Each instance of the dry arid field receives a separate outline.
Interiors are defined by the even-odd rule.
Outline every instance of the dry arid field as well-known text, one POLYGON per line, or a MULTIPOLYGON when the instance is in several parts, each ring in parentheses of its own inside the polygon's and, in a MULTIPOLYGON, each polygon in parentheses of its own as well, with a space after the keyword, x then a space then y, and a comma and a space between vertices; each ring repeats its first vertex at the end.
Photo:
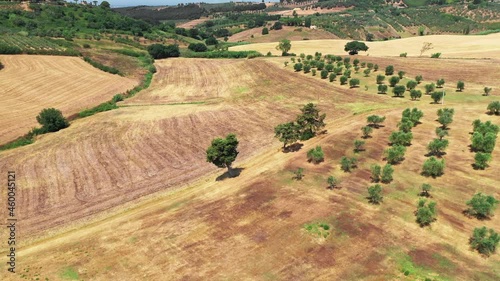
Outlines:
POLYGON ((67 116, 111 99, 116 94, 121 93, 134 87, 139 81, 103 72, 93 67, 79 58, 68 57, 15 55, 0 55, 0 59, 5 66, 0 73, 0 120, 0 145, 10 141, 25 134, 34 127, 39 126, 35 118, 43 108, 54 107, 59 109, 67 116))
POLYGON ((337 37, 331 33, 324 30, 318 29, 312 29, 304 27, 299 27, 283 26, 283 28, 279 30, 270 30, 268 35, 262 35, 262 27, 246 30, 235 34, 229 37, 229 42, 238 42, 243 41, 253 43, 264 43, 277 42, 284 38, 294 41, 298 41, 306 39, 309 40, 332 39, 336 39, 337 37), (252 38, 251 36, 255 36, 252 38))
MULTIPOLYGON (((291 63, 285 68, 286 57, 276 57, 238 60, 170 59, 156 61, 157 71, 150 88, 119 104, 119 109, 74 121, 69 128, 41 137, 33 144, 0 153, 0 171, 15 170, 18 175, 19 235, 18 267, 20 280, 276 280, 442 280, 500 280, 500 254, 484 257, 469 248, 468 240, 475 227, 486 226, 500 231, 500 214, 481 221, 464 215, 465 202, 480 191, 500 199, 500 150, 498 142, 487 170, 473 170, 474 154, 469 148, 473 120, 491 121, 500 125, 499 117, 486 114, 487 103, 500 99, 500 47, 498 35, 457 37, 429 36, 370 44, 369 56, 359 55, 360 61, 378 63, 381 69, 364 78, 362 72, 352 75, 362 81, 360 87, 354 89, 301 72, 294 72, 291 63), (384 185, 384 201, 379 205, 370 205, 366 199, 372 163, 385 164, 383 150, 389 147, 388 136, 396 130, 403 109, 417 107, 425 113, 421 123, 412 129, 414 137, 403 162, 395 166, 394 181, 384 185), (445 78, 446 104, 434 104, 427 94, 416 101, 376 93, 375 76, 390 64, 406 72, 403 83, 421 74, 425 79, 419 86, 445 78), (299 151, 284 153, 273 132, 275 125, 294 119, 307 102, 314 102, 326 116, 326 132, 304 142, 299 151), (455 108, 455 115, 447 138, 450 144, 443 158, 447 162, 444 175, 435 179, 421 176, 421 167, 426 158, 426 147, 438 125, 436 111, 444 107, 455 108), (231 132, 238 136, 240 152, 234 166, 240 175, 229 179, 224 171, 205 161, 205 151, 213 137, 224 136, 231 132), (438 219, 427 227, 420 227, 414 220, 420 185, 424 182, 432 184, 431 199, 437 202, 438 219), (353 140, 361 137, 361 127, 367 124, 366 117, 373 114, 386 115, 387 121, 366 140, 365 151, 353 153, 353 140), (417 51, 426 40, 435 44, 434 52, 442 51, 443 59, 418 58, 417 51), (319 164, 307 163, 306 152, 320 144, 325 152, 325 161, 319 164), (358 168, 349 173, 341 171, 339 163, 342 156, 358 157, 358 168), (306 230, 306 225, 324 222, 330 226, 327 235, 321 237, 306 230), (339 189, 327 190, 326 178, 332 174, 341 180, 339 189), (303 166, 305 177, 300 181, 292 180, 292 171, 303 166), (457 80, 465 80, 465 91, 454 92, 457 80), (482 96, 484 85, 494 88, 491 96, 482 96), (396 57, 403 52, 408 52, 409 58, 396 57), (484 43, 484 48, 469 47, 484 43)), ((311 54, 315 52, 342 54, 345 41, 324 41, 315 47, 313 41, 292 41, 292 52, 311 54)), ((240 49, 274 50, 275 43, 233 47, 240 49)), ((10 280, 5 265, 0 263, 0 280, 10 280)))

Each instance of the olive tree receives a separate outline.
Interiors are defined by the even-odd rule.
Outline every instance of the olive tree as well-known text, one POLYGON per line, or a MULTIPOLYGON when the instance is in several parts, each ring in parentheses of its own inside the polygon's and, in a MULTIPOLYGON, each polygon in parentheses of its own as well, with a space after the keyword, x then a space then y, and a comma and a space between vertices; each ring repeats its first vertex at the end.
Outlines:
POLYGON ((476 193, 470 200, 466 202, 466 205, 470 207, 467 211, 470 215, 475 216, 479 218, 488 218, 492 216, 499 202, 493 196, 480 193, 476 193))
POLYGON ((477 152, 475 155, 475 160, 474 167, 477 169, 479 169, 484 170, 487 166, 488 168, 488 161, 489 163, 492 159, 492 157, 490 153, 477 152))
POLYGON ((370 125, 371 127, 378 128, 382 125, 379 125, 384 122, 386 118, 382 116, 375 115, 371 115, 367 117, 367 121, 370 125))
POLYGON ((388 90, 388 86, 384 84, 380 84, 379 86, 378 84, 378 93, 382 94, 386 94, 388 90))
POLYGON ((389 183, 393 180, 393 176, 392 175, 394 171, 394 170, 391 164, 387 164, 383 167, 381 175, 381 181, 384 183, 389 183))
POLYGON ((405 147, 401 145, 395 145, 385 150, 384 152, 386 159, 389 164, 397 164, 402 161, 404 160, 404 155, 406 151, 406 147, 405 147))
POLYGON ((381 166, 377 164, 373 164, 370 169, 371 171, 371 178, 372 182, 379 182, 381 178, 381 170, 382 170, 381 166))
POLYGON ((472 236, 469 240, 471 248, 486 256, 490 255, 496 251, 496 247, 500 241, 500 235, 492 229, 487 230, 486 226, 481 228, 475 228, 473 232, 472 236))
POLYGON ((419 85, 423 79, 422 75, 417 75, 415 78, 415 80, 419 85))
POLYGON ((444 154, 444 151, 447 147, 449 142, 445 139, 434 139, 428 144, 427 148, 429 152, 430 155, 434 155, 438 157, 442 157, 440 156, 444 154))
POLYGON ((434 202, 429 202, 429 204, 425 204, 428 202, 424 199, 420 199, 417 206, 417 209, 416 213, 417 221, 420 225, 421 226, 425 226, 436 220, 437 212, 436 207, 436 203, 434 202))
POLYGON ((329 176, 327 179, 328 188, 330 189, 334 189, 339 185, 340 181, 336 178, 333 176, 329 176))
POLYGON ((437 177, 442 175, 444 172, 445 164, 444 159, 439 161, 434 157, 432 156, 424 162, 423 166, 422 173, 425 176, 437 177))
POLYGON ((462 81, 458 81, 457 84, 457 90, 461 92, 463 91, 465 87, 465 83, 462 81))
POLYGON ((368 198, 370 203, 374 204, 378 204, 383 201, 382 190, 382 186, 378 185, 380 184, 376 184, 369 187, 368 188, 368 198))
POLYGON ((442 79, 438 79, 436 83, 437 87, 438 88, 442 88, 444 86, 445 82, 445 80, 441 78, 442 79))
POLYGON ((321 147, 322 146, 316 146, 315 148, 311 149, 307 152, 307 157, 308 161, 317 164, 321 162, 324 161, 324 153, 321 147))
POLYGON ((408 80, 406 87, 408 91, 410 91, 414 89, 416 88, 414 87, 416 87, 418 83, 416 81, 412 80, 410 80, 409 82, 408 80))
POLYGON ((363 134, 363 138, 369 138, 373 130, 373 128, 369 126, 365 126, 361 128, 363 134))
POLYGON ((341 169, 345 172, 349 172, 357 166, 357 159, 355 158, 349 158, 345 156, 344 155, 341 159, 340 163, 341 165, 341 169))
POLYGON ((356 78, 353 78, 349 80, 349 84, 351 88, 354 88, 359 86, 360 82, 360 80, 356 78))
POLYGON ((394 73, 394 66, 390 65, 386 67, 385 71, 385 75, 393 75, 394 73))
POLYGON ((275 137, 279 139, 283 144, 283 149, 286 149, 287 144, 292 144, 299 140, 300 134, 299 135, 300 127, 294 122, 287 122, 289 123, 279 124, 279 125, 275 127, 275 137))
POLYGON ((395 87, 396 84, 399 83, 400 79, 398 76, 393 76, 389 79, 389 83, 391 87, 395 87))
POLYGON ((432 93, 433 91, 434 93, 435 88, 435 84, 433 83, 429 84, 427 84, 423 87, 425 88, 425 93, 428 95, 432 93))
POLYGON ((500 101, 494 101, 490 103, 489 103, 487 107, 487 111, 488 110, 490 114, 495 115, 500 115, 500 101))
POLYGON ((414 89, 410 91, 410 96, 412 100, 415 100, 421 98, 422 94, 423 93, 419 90, 416 90, 414 89))
POLYGON ((396 85, 393 89, 393 93, 395 97, 404 97, 404 95, 406 90, 405 86, 401 85, 396 85))

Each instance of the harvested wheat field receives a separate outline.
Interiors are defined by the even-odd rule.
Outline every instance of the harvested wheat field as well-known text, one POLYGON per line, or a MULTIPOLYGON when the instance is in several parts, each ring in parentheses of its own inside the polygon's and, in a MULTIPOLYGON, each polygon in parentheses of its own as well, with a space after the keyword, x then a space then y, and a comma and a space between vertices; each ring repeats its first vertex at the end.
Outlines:
MULTIPOLYGON (((19 220, 24 223, 20 234, 19 267, 27 278, 60 280, 70 272, 80 280, 162 280, 167 276, 173 280, 423 280, 498 280, 500 276, 500 256, 496 254, 486 258, 469 248, 468 241, 473 229, 483 225, 500 231, 499 213, 487 221, 465 216, 466 203, 476 191, 500 197, 500 152, 498 142, 487 170, 473 170, 474 153, 469 150, 472 121, 478 118, 500 124, 498 117, 486 114, 486 105, 500 97, 494 90, 491 96, 481 96, 480 88, 484 83, 496 89, 500 86, 495 76, 472 70, 466 72, 464 92, 454 92, 455 78, 464 75, 463 69, 454 65, 468 60, 441 60, 439 68, 447 80, 446 105, 434 104, 427 94, 415 101, 376 93, 373 86, 376 72, 365 78, 361 72, 352 75, 361 80, 361 87, 353 88, 299 72, 283 65, 284 58, 264 58, 249 60, 179 59, 156 61, 158 70, 149 89, 122 103, 119 109, 76 121, 66 130, 43 136, 32 145, 0 153, 0 170, 14 169, 22 176, 18 181, 19 220), (414 136, 402 162, 394 166, 394 181, 383 185, 383 202, 379 205, 369 204, 366 198, 372 164, 385 164, 383 150, 389 147, 388 135, 396 130, 403 109, 415 106, 424 112, 421 123, 412 129, 414 136), (303 143, 298 151, 284 153, 272 130, 276 125, 294 119, 306 102, 314 102, 327 115, 325 132, 303 143), (435 178, 421 176, 421 167, 427 156, 427 146, 438 125, 436 111, 444 106, 455 108, 454 122, 450 124, 448 149, 442 157, 446 162, 445 175, 435 178), (225 171, 205 162, 205 151, 211 139, 235 131, 240 142, 238 158, 234 165, 240 173, 236 178, 227 178, 225 171), (431 199, 437 202, 437 220, 425 228, 416 224, 414 215, 422 182, 432 184, 431 199), (353 153, 353 140, 361 138, 361 128, 370 114, 383 115, 388 119, 366 139, 365 151, 353 153), (317 145, 322 146, 326 159, 317 165, 307 162, 306 153, 317 145), (342 156, 358 158, 357 169, 343 173, 339 164, 342 156), (328 190, 326 180, 330 174, 340 179, 340 188, 328 190), (293 180, 293 170, 305 168, 302 181, 293 180), (328 224, 328 230, 317 230, 320 225, 328 224)), ((418 88, 442 75, 437 69, 425 73, 429 59, 414 59, 409 65, 399 58, 379 62, 381 69, 391 62, 409 75, 423 74, 424 80, 418 88)), ((490 60, 478 60, 468 66, 491 70, 490 60)), ((0 263, 0 278, 5 274, 4 265, 0 263)))
POLYGON ((139 81, 114 75, 98 70, 79 58, 67 57, 20 55, 1 55, 0 59, 5 66, 0 72, 0 97, 2 101, 0 108, 0 145, 27 133, 32 128, 39 125, 35 118, 42 109, 52 107, 59 109, 67 116, 111 99, 116 94, 121 93, 134 87, 139 81))
MULTIPOLYGON (((371 42, 365 42, 369 49, 367 52, 360 52, 360 56, 397 56, 401 53, 407 52, 408 56, 419 56, 422 46, 424 42, 429 42, 433 44, 433 49, 423 54, 428 57, 433 53, 440 52, 442 57, 475 58, 500 58, 500 33, 481 36, 479 35, 465 35, 461 36, 453 35, 435 35, 414 37, 387 41, 371 42)), ((300 54, 300 53, 313 54, 320 51, 324 54, 330 54, 341 55, 346 54, 344 47, 346 43, 353 40, 308 40, 306 41, 292 41, 291 53, 300 54)), ((243 50, 254 50, 266 54, 270 52, 276 55, 281 55, 281 51, 276 50, 277 43, 259 43, 255 44, 243 45, 231 47, 230 50, 238 51, 243 50)))
POLYGON ((279 30, 270 30, 268 35, 262 35, 262 27, 255 28, 236 33, 229 38, 228 42, 238 42, 243 41, 253 43, 264 43, 277 42, 283 39, 288 39, 293 41, 308 40, 319 40, 334 39, 339 38, 331 33, 321 29, 310 29, 305 27, 301 27, 283 26, 283 28, 279 30), (251 36, 255 36, 252 38, 251 36))

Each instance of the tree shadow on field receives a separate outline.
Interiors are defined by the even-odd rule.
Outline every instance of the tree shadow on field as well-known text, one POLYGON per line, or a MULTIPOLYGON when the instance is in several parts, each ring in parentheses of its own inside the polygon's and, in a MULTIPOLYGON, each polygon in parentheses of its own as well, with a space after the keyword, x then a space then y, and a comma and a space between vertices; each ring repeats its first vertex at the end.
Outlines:
POLYGON ((230 176, 228 171, 221 175, 216 178, 216 181, 220 181, 224 180, 228 178, 233 178, 238 177, 245 168, 233 168, 232 171, 233 171, 233 175, 232 177, 230 176))
POLYGON ((295 143, 293 144, 288 146, 282 150, 285 153, 295 152, 300 150, 303 146, 303 144, 301 143, 295 143))

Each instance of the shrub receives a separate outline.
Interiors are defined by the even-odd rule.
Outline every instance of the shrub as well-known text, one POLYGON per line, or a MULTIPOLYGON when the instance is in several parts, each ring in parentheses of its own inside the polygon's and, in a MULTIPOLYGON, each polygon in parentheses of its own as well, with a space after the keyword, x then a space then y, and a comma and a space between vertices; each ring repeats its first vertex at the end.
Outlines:
POLYGON ((407 57, 407 52, 403 52, 405 53, 400 53, 400 55, 398 56, 403 57, 407 57))
POLYGON ((403 78, 405 74, 405 72, 403 71, 399 71, 398 73, 398 77, 401 79, 403 79, 403 78))
POLYGON ((404 94, 406 90, 406 87, 402 85, 396 85, 393 89, 394 96, 399 97, 404 97, 404 94))
POLYGON ((157 44, 153 44, 147 47, 147 49, 148 53, 155 59, 159 59, 171 57, 179 57, 180 53, 178 45, 167 45, 157 44))
POLYGON ((333 176, 329 176, 327 180, 328 186, 329 189, 333 189, 338 186, 338 184, 341 182, 333 176))
POLYGON ((371 70, 372 68, 373 70, 374 64, 373 63, 367 63, 367 68, 371 70))
POLYGON ((423 170, 422 174, 425 176, 429 176, 436 177, 441 176, 444 172, 445 164, 444 160, 438 161, 435 157, 431 157, 425 161, 423 165, 423 170))
POLYGON ((393 165, 387 164, 383 167, 381 177, 381 181, 384 183, 389 183, 393 180, 393 176, 392 175, 394 171, 394 170, 392 166, 393 165))
POLYGON ((397 164, 402 161, 404 160, 404 155, 406 151, 406 147, 399 145, 394 145, 394 146, 387 149, 384 152, 386 159, 389 164, 397 164))
POLYGON ((380 181, 381 173, 381 166, 377 164, 373 164, 370 169, 371 169, 371 176, 372 182, 378 182, 380 181))
POLYGON ((492 90, 492 88, 490 87, 484 87, 483 91, 484 89, 484 94, 482 95, 486 96, 490 96, 489 95, 492 90))
POLYGON ((431 196, 430 195, 429 191, 433 188, 432 187, 430 184, 429 184, 426 183, 422 184, 421 188, 422 190, 421 195, 427 197, 431 196))
POLYGON ((86 109, 80 112, 79 112, 78 116, 82 118, 85 117, 91 116, 99 112, 109 111, 110 110, 117 109, 118 107, 115 102, 111 101, 112 102, 106 102, 102 103, 97 106, 90 109, 86 109))
POLYGON ((341 85, 345 85, 348 80, 348 77, 344 76, 341 76, 340 79, 340 83, 341 85))
POLYGON ((488 104, 487 110, 488 110, 490 114, 499 115, 500 115, 500 101, 494 101, 488 104))
POLYGON ((492 229, 487 230, 486 226, 481 228, 475 228, 473 232, 472 236, 469 241, 472 249, 476 250, 480 253, 484 255, 488 256, 496 251, 496 247, 500 241, 500 235, 492 229))
POLYGON ((378 64, 375 64, 373 67, 374 71, 378 71, 379 68, 378 64))
POLYGON ((366 62, 361 62, 361 67, 364 68, 366 67, 366 62))
POLYGON ((373 128, 369 126, 365 126, 361 128, 363 135, 363 136, 365 139, 369 137, 370 137, 371 134, 373 130, 373 128))
POLYGON ((212 45, 216 45, 218 44, 218 40, 215 37, 211 36, 209 37, 205 40, 205 44, 208 46, 212 45))
POLYGON ((393 75, 394 71, 394 66, 390 65, 386 67, 385 71, 385 75, 393 75))
POLYGON ((457 90, 461 92, 463 91, 465 87, 465 83, 462 81, 458 81, 457 84, 457 90))
POLYGON ((442 53, 437 52, 439 53, 435 53, 431 54, 431 58, 439 58, 441 54, 442 53))
POLYGON ((476 193, 470 200, 466 202, 466 205, 470 207, 467 211, 469 214, 475 216, 479 218, 487 218, 493 216, 494 211, 498 205, 499 201, 494 198, 493 196, 480 193, 476 193))
POLYGON ((321 146, 316 146, 316 148, 312 149, 310 149, 307 153, 307 157, 308 161, 316 164, 321 162, 324 161, 324 153, 322 150, 321 146))
POLYGON ((357 140, 354 140, 354 148, 355 146, 354 151, 356 152, 363 151, 364 149, 363 147, 365 143, 365 141, 359 140, 355 139, 357 140))
POLYGON ((115 94, 117 95, 113 96, 112 101, 114 103, 119 102, 124 100, 123 95, 121 94, 115 94))
POLYGON ((377 74, 376 80, 377 84, 382 84, 385 78, 385 76, 380 74, 378 76, 377 74))
POLYGON ((410 96, 412 100, 415 100, 421 98, 422 94, 423 93, 419 90, 416 90, 414 89, 410 91, 410 96))
POLYGON ((438 79, 436 83, 437 87, 436 85, 437 88, 442 88, 444 86, 445 82, 445 80, 441 78, 442 79, 438 79))
POLYGON ((196 52, 206 52, 208 49, 206 45, 202 43, 191 43, 190 45, 189 43, 188 49, 193 51, 196 52))
POLYGON ((440 157, 443 153, 444 155, 444 151, 447 147, 449 142, 445 139, 434 139, 428 144, 427 148, 429 152, 430 155, 434 155, 438 157, 440 157))
POLYGON ((426 94, 431 94, 435 89, 435 84, 433 83, 429 84, 427 84, 423 87, 425 87, 426 94))
POLYGON ((351 88, 355 88, 355 87, 359 86, 360 82, 360 80, 356 78, 351 79, 349 80, 349 84, 351 88))
POLYGON ((336 76, 336 74, 334 73, 330 73, 329 76, 329 81, 332 82, 335 80, 336 76))
POLYGON ((341 169, 345 172, 349 172, 356 167, 357 159, 355 158, 350 158, 343 156, 341 159, 340 163, 341 165, 341 169))
POLYGON ((106 72, 113 74, 121 74, 118 69, 117 69, 113 67, 107 66, 95 61, 88 57, 84 57, 84 61, 88 62, 90 64, 94 67, 106 72))
POLYGON ((417 222, 422 226, 428 225, 432 222, 436 220, 437 211, 436 210, 436 203, 434 202, 430 202, 430 203, 426 205, 427 201, 424 199, 420 199, 417 206, 417 210, 416 212, 417 222))
POLYGON ((329 72, 325 69, 321 70, 321 77, 322 79, 326 79, 328 76, 329 72))
POLYGON ((414 87, 416 87, 418 83, 416 81, 412 80, 411 80, 407 82, 406 88, 410 91, 414 89, 416 88, 414 87))
POLYGON ((85 43, 83 44, 83 48, 88 49, 92 47, 88 44, 86 43, 85 43))
POLYGON ((383 84, 379 84, 381 85, 378 85, 378 93, 382 94, 386 94, 388 89, 388 86, 383 84))
POLYGON ((433 92, 431 93, 431 97, 433 100, 435 104, 438 104, 445 95, 446 94, 442 91, 438 91, 440 92, 433 92))
POLYGON ((382 188, 379 184, 375 184, 375 185, 368 187, 368 192, 369 196, 366 198, 368 198, 370 203, 374 204, 378 204, 383 201, 382 192, 382 188))
POLYGON ((269 31, 267 27, 264 27, 262 30, 262 35, 266 35, 269 34, 269 31))
POLYGON ((413 137, 412 133, 410 132, 396 131, 398 132, 392 132, 390 136, 389 135, 389 140, 391 143, 391 145, 402 146, 409 146, 413 137))
POLYGON ((43 129, 48 132, 55 132, 65 128, 69 126, 69 123, 65 117, 63 116, 61 111, 54 108, 44 108, 39 114, 36 118, 37 122, 42 125, 43 129))
POLYGON ((316 69, 312 69, 311 73, 312 71, 312 76, 316 76, 316 71, 317 73, 316 69))
POLYGON ((398 76, 392 76, 389 80, 390 85, 391 87, 395 87, 396 84, 399 83, 400 79, 398 76))
POLYGON ((415 80, 419 85, 423 79, 422 75, 417 75, 415 78, 415 80))
POLYGON ((300 168, 296 168, 298 169, 292 173, 294 173, 294 177, 293 178, 297 180, 301 180, 304 176, 303 172, 304 170, 303 168, 299 167, 300 168))

